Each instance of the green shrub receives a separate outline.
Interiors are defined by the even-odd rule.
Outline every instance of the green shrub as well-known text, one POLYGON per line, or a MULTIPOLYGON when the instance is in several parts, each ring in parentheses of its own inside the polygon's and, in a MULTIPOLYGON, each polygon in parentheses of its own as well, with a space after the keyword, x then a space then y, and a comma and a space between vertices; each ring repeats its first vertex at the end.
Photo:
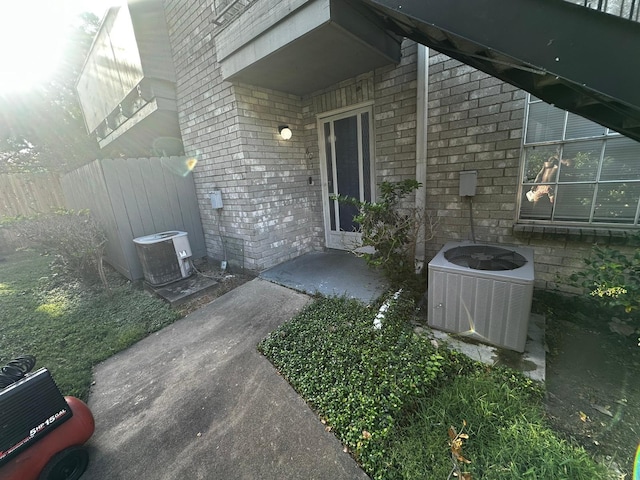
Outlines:
POLYGON ((75 211, 69 210, 59 210, 52 213, 39 215, 27 218, 22 218, 12 222, 9 227, 24 247, 31 247, 44 253, 56 255, 52 266, 61 272, 89 282, 101 281, 104 286, 108 287, 103 268, 103 256, 107 238, 98 223, 92 216, 88 210, 75 211))
POLYGON ((12 226, 21 218, 19 217, 0 216, 0 254, 8 254, 14 252, 20 245, 15 233, 12 229, 12 226))
POLYGON ((593 245, 591 257, 584 259, 584 269, 570 276, 569 280, 572 285, 585 289, 589 296, 608 306, 622 309, 627 313, 637 312, 640 307, 640 249, 636 249, 633 254, 625 254, 614 248, 593 245))
POLYGON ((422 213, 415 208, 399 208, 401 200, 418 189, 422 185, 413 179, 395 183, 385 182, 380 184, 381 197, 375 202, 362 201, 352 197, 340 195, 336 197, 340 202, 352 205, 358 208, 358 214, 354 216, 354 222, 359 225, 359 231, 362 236, 361 244, 354 249, 357 254, 363 256, 370 266, 380 268, 391 283, 392 288, 408 287, 421 295, 424 291, 424 280, 415 274, 415 255, 419 229, 423 226, 427 227, 427 234, 432 236, 435 225, 431 220, 428 225, 423 225, 424 219, 422 213), (359 253, 362 247, 373 247, 373 253, 359 253))

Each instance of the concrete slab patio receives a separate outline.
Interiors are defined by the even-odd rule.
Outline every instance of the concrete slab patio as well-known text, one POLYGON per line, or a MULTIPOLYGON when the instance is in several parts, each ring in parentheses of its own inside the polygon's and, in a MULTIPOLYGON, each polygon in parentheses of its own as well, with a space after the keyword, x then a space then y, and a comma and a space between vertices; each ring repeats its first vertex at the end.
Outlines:
POLYGON ((95 385, 88 401, 96 419, 96 432, 89 443, 91 462, 83 479, 93 480, 232 479, 286 479, 351 480, 368 478, 349 455, 342 452, 342 446, 332 433, 326 432, 315 414, 255 348, 259 340, 310 302, 308 296, 260 279, 254 279, 181 320, 100 364, 95 371, 95 385))
POLYGON ((369 304, 385 292, 388 288, 388 284, 381 272, 369 267, 364 260, 349 252, 329 249, 321 252, 311 252, 278 265, 261 273, 260 278, 312 295, 319 294, 326 296, 344 296, 361 300, 364 304, 369 304))

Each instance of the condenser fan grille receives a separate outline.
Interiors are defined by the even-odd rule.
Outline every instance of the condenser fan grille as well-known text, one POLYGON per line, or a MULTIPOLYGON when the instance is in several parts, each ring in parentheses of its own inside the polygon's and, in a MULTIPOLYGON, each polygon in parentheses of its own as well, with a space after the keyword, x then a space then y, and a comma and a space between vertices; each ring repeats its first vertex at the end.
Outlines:
POLYGON ((457 265, 477 270, 497 271, 512 270, 519 268, 527 263, 525 257, 518 253, 509 249, 484 245, 467 245, 451 248, 443 254, 448 261, 457 265))

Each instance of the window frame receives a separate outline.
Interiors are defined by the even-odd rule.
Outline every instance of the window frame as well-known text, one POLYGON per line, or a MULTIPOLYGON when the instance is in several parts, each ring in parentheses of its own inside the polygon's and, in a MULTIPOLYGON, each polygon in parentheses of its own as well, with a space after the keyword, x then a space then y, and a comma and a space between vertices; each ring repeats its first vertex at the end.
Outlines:
POLYGON ((570 112, 561 109, 552 105, 550 106, 564 113, 561 140, 527 141, 530 118, 530 106, 546 102, 528 93, 526 96, 519 171, 516 208, 516 224, 525 225, 536 225, 552 227, 579 227, 593 229, 612 229, 635 230, 640 228, 640 197, 636 206, 634 219, 630 222, 605 222, 596 220, 597 197, 599 188, 603 185, 625 182, 640 185, 640 164, 638 171, 638 175, 635 179, 621 180, 604 180, 600 178, 606 153, 606 145, 609 141, 626 137, 608 128, 603 127, 603 133, 595 136, 565 139, 568 125, 570 112), (555 219, 556 203, 552 203, 550 219, 522 218, 522 208, 525 201, 525 195, 536 183, 526 178, 528 163, 527 153, 534 147, 559 147, 560 152, 564 152, 566 145, 593 143, 600 142, 600 152, 594 180, 570 181, 561 181, 561 172, 555 173, 555 180, 544 185, 552 185, 558 190, 558 186, 565 185, 593 185, 593 190, 588 221, 555 219))

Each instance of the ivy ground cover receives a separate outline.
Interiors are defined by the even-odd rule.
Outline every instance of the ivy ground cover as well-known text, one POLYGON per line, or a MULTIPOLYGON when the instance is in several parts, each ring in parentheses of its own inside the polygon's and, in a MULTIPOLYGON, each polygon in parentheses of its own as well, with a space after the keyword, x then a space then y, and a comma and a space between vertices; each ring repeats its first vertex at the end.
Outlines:
POLYGON ((333 431, 366 472, 374 479, 417 479, 444 478, 523 479, 585 479, 606 478, 604 468, 598 465, 581 449, 558 437, 546 424, 541 404, 542 390, 540 386, 514 372, 478 364, 423 335, 416 335, 408 325, 415 309, 411 301, 400 296, 387 311, 380 330, 372 326, 379 309, 344 298, 321 298, 263 339, 258 348, 318 414, 327 428, 333 431))

